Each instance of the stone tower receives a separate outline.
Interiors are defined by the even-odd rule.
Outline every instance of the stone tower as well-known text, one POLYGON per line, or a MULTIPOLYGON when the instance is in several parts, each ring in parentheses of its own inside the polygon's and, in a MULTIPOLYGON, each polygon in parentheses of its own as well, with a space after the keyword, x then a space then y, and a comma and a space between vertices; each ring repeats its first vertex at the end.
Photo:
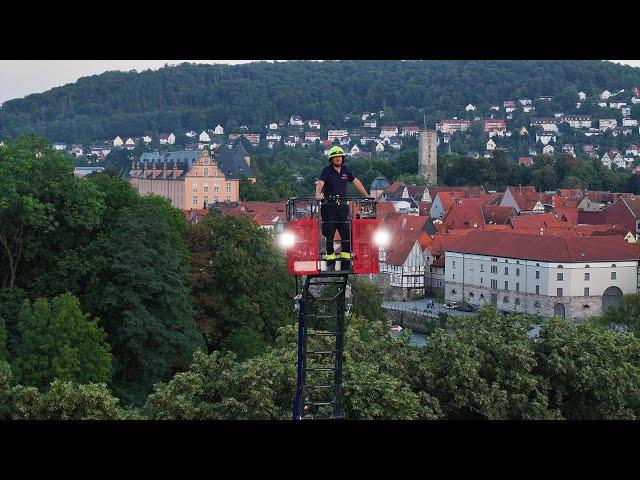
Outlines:
POLYGON ((418 173, 427 179, 427 186, 437 186, 437 135, 436 131, 430 130, 422 130, 419 132, 418 155, 418 173))

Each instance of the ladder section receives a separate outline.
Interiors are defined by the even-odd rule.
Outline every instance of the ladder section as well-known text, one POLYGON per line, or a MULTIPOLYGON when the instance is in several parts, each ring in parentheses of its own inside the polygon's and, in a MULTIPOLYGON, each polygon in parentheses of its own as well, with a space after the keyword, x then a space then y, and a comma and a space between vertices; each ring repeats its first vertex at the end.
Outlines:
POLYGON ((344 273, 331 275, 324 271, 322 275, 311 275, 306 277, 300 301, 298 319, 299 327, 297 386, 293 414, 294 420, 326 419, 344 418, 341 405, 342 387, 342 373, 345 321, 345 293, 347 289, 348 274, 344 273))

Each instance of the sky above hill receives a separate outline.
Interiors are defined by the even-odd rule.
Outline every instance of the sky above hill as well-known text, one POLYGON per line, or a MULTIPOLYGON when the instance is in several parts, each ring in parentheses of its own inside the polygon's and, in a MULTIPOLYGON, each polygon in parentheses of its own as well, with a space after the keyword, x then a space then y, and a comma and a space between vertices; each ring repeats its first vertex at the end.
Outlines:
MULTIPOLYGON (((7 100, 23 97, 30 94, 44 92, 52 88, 74 82, 82 77, 99 74, 111 70, 127 71, 132 70, 158 69, 167 64, 176 64, 185 62, 234 64, 247 63, 254 60, 0 60, 0 104, 7 100)), ((615 62, 640 67, 640 60, 612 60, 615 62)))

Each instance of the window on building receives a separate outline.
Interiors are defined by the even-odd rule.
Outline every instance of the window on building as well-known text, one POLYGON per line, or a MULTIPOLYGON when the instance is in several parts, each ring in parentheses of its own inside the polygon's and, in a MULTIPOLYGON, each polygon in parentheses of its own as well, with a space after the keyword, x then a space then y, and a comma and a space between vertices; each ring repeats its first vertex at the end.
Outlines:
POLYGON ((196 195, 197 196, 193 196, 192 200, 192 204, 194 204, 194 205, 198 203, 198 196, 196 195))
POLYGON ((195 182, 192 186, 192 190, 193 192, 197 192, 198 190, 198 186, 195 182))
POLYGON ((538 279, 540 278, 540 271, 536 271, 535 274, 535 278, 538 279))
POLYGON ((231 191, 231 184, 232 183, 228 182, 226 184, 226 190, 229 194, 231 191))
POLYGON ((491 288, 497 289, 497 281, 496 279, 492 279, 491 282, 491 288))
POLYGON ((519 276, 520 274, 520 269, 518 268, 516 268, 516 276, 519 276))
POLYGON ((205 167, 204 170, 204 176, 208 176, 209 175, 209 171, 208 167, 205 167))
POLYGON ((480 277, 480 284, 483 284, 483 277, 480 277))
POLYGON ((504 284, 504 289, 507 290, 508 290, 508 281, 505 281, 504 284))
POLYGON ((519 292, 519 282, 516 282, 516 284, 515 288, 516 292, 519 292))
POLYGON ((480 266, 480 272, 484 272, 484 268, 482 263, 480 266))
POLYGON ((614 271, 615 272, 611 272, 611 279, 614 280, 616 279, 616 272, 614 271))
POLYGON ((507 275, 508 275, 508 267, 505 267, 504 270, 504 274, 507 275))
POLYGON ((557 295, 558 297, 562 297, 563 295, 563 288, 557 288, 557 295))
POLYGON ((452 279, 455 280, 455 274, 452 274, 452 279))
POLYGON ((539 285, 536 285, 535 290, 536 294, 539 295, 539 285))
POLYGON ((584 280, 586 281, 590 280, 590 272, 589 274, 588 272, 584 274, 584 280))
POLYGON ((214 191, 217 192, 219 192, 219 185, 216 184, 214 187, 214 191))
POLYGON ((585 287, 584 290, 584 296, 588 296, 590 295, 589 292, 589 287, 585 287))
POLYGON ((497 266, 491 266, 491 273, 497 273, 497 266))
POLYGON ((456 264, 455 260, 452 261, 452 265, 455 269, 456 264))
POLYGON ((562 281, 563 279, 563 273, 557 273, 557 281, 562 281))
POLYGON ((208 192, 209 190, 208 184, 204 184, 204 192, 208 192))
POLYGON ((519 298, 516 298, 515 300, 515 304, 518 305, 520 305, 521 302, 519 298))

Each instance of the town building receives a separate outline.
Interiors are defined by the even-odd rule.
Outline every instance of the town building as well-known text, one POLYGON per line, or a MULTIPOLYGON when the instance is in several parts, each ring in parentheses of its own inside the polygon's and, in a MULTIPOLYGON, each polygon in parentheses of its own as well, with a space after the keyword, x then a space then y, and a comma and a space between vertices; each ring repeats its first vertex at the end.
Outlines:
POLYGON ((445 256, 445 297, 447 301, 460 301, 464 299, 473 305, 494 304, 499 310, 519 312, 547 317, 556 316, 577 320, 585 319, 602 314, 606 308, 620 303, 622 294, 637 293, 638 259, 637 249, 620 237, 604 236, 572 237, 477 231, 473 231, 448 247, 445 256))
POLYGON ((242 175, 255 182, 255 177, 250 167, 250 157, 240 142, 233 152, 226 151, 212 156, 208 150, 196 151, 181 151, 164 153, 148 152, 142 154, 139 161, 134 162, 128 174, 128 178, 132 186, 140 195, 155 194, 170 199, 174 207, 186 210, 206 208, 209 203, 222 201, 231 202, 237 201, 239 197, 239 182, 242 175))
POLYGON ((457 131, 466 131, 469 127, 471 123, 467 120, 454 118, 450 120, 441 120, 436 123, 436 131, 443 133, 453 133, 457 131))
POLYGON ((347 130, 341 129, 331 129, 333 130, 328 130, 327 135, 327 140, 331 141, 332 142, 337 139, 344 137, 347 137, 349 134, 347 130))

